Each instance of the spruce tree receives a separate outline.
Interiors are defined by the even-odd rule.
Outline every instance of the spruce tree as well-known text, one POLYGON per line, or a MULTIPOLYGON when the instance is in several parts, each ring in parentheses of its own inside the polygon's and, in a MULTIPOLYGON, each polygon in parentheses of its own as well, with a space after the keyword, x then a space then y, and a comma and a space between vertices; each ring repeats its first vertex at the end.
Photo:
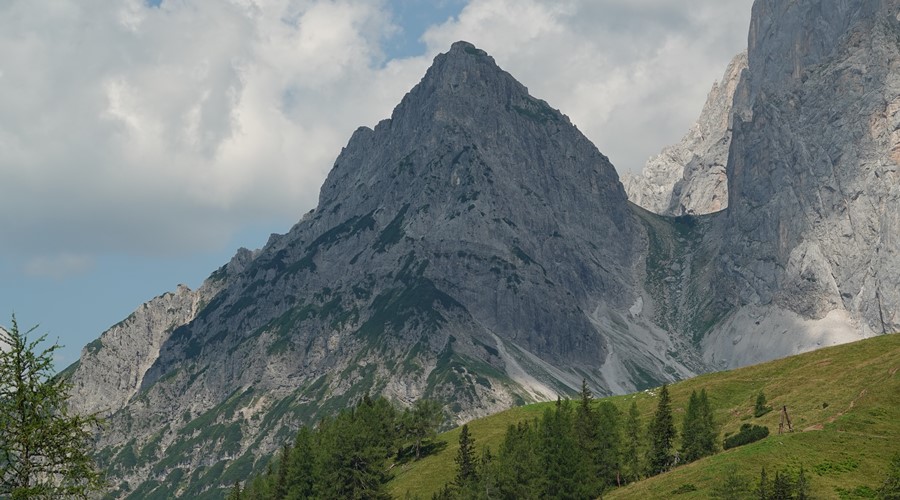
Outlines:
POLYGON ((468 425, 463 424, 459 437, 459 447, 455 461, 457 468, 456 477, 453 484, 460 488, 465 488, 477 481, 477 468, 474 442, 474 438, 470 436, 468 425))
POLYGON ((620 421, 621 417, 618 408, 607 400, 600 403, 597 409, 598 431, 598 438, 597 455, 595 459, 598 474, 601 481, 601 490, 592 493, 596 494, 607 488, 620 485, 622 466, 621 468, 622 442, 620 421))
POLYGON ((765 467, 762 467, 760 475, 760 480, 757 487, 756 492, 756 498, 760 500, 769 500, 771 491, 770 486, 765 467))
POLYGON ((304 426, 297 433, 291 453, 288 476, 286 498, 290 500, 299 500, 312 497, 315 481, 314 472, 315 460, 313 452, 313 435, 308 427, 304 426))
POLYGON ((542 472, 537 451, 536 434, 537 423, 520 422, 509 426, 499 450, 495 469, 501 497, 527 500, 539 498, 539 485, 542 476, 542 472))
POLYGON ((757 397, 754 408, 754 416, 758 418, 762 416, 771 411, 771 407, 766 405, 767 402, 766 397, 762 391, 760 391, 757 397))
POLYGON ((770 498, 779 500, 786 499, 793 499, 793 494, 794 486, 790 475, 783 471, 776 471, 771 487, 770 498))
POLYGON ((676 436, 671 407, 668 388, 665 383, 660 390, 658 405, 653 420, 649 426, 648 432, 650 448, 648 456, 649 471, 652 476, 666 471, 673 465, 674 459, 672 451, 674 440, 676 436))
POLYGON ((681 458, 686 462, 691 462, 702 456, 699 446, 700 421, 699 414, 699 398, 696 391, 692 391, 684 416, 682 428, 682 439, 681 458))
POLYGON ((234 485, 230 491, 227 500, 242 500, 242 493, 240 483, 239 481, 235 481, 234 485))
POLYGON ((641 463, 641 444, 643 437, 641 430, 642 426, 639 413, 636 402, 632 400, 625 426, 625 445, 623 451, 623 460, 626 472, 626 477, 628 481, 635 481, 640 479, 642 470, 641 463))
POLYGON ((573 412, 571 403, 568 399, 564 401, 558 400, 554 409, 547 409, 544 413, 540 427, 540 445, 541 465, 543 469, 541 491, 544 498, 580 498, 584 493, 581 481, 585 474, 581 467, 582 461, 577 450, 573 428, 573 412))
POLYGON ((738 474, 738 469, 736 464, 729 464, 726 469, 725 476, 714 487, 712 491, 711 497, 715 499, 726 500, 741 500, 748 498, 750 490, 749 481, 738 474))
POLYGON ((693 390, 691 394, 683 422, 681 457, 687 463, 712 454, 715 450, 717 434, 713 418, 713 414, 704 388, 699 395, 693 390))
POLYGON ((290 461, 291 457, 291 446, 288 444, 284 444, 281 450, 275 482, 272 494, 272 500, 284 500, 286 497, 288 489, 288 481, 291 465, 290 461))
POLYGON ((705 388, 700 391, 698 405, 699 403, 698 419, 699 417, 700 430, 698 437, 699 448, 701 452, 701 456, 707 456, 715 453, 717 446, 718 434, 713 412, 705 388))
POLYGON ((602 466, 603 459, 600 447, 600 427, 597 413, 593 406, 593 400, 591 392, 583 379, 580 401, 575 413, 575 434, 577 449, 570 452, 579 454, 578 460, 581 466, 583 477, 582 485, 586 494, 589 495, 602 489, 602 466))

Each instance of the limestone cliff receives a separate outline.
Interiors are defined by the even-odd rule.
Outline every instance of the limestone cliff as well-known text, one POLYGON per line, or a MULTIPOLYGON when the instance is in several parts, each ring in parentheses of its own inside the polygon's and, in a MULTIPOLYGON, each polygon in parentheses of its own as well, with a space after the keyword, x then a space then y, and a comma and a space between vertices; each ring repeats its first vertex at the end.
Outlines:
POLYGON ((741 53, 733 58, 720 81, 714 84, 708 95, 707 100, 697 121, 679 143, 664 148, 660 154, 650 159, 639 175, 624 176, 623 183, 630 201, 655 213, 666 215, 701 215, 720 211, 727 207, 727 181, 725 171, 731 136, 731 123, 733 113, 742 111, 733 107, 735 93, 742 73, 747 67, 747 53, 741 53))
POLYGON ((720 223, 723 247, 719 293, 741 311, 707 340, 707 359, 755 361, 746 353, 797 350, 867 335, 900 330, 900 240, 900 175, 900 2, 892 0, 786 2, 759 0, 754 5, 749 41, 749 69, 738 89, 748 100, 749 114, 734 123, 728 170, 730 207, 720 223))

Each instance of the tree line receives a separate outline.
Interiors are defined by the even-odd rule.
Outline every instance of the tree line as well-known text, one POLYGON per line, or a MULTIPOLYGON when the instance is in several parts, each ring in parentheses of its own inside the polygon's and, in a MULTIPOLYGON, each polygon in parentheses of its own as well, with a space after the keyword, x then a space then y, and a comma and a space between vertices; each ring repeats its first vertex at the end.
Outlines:
POLYGON ((706 392, 692 393, 685 411, 680 448, 674 447, 677 435, 667 385, 661 387, 657 407, 646 429, 634 401, 625 415, 611 402, 596 403, 584 382, 578 403, 559 399, 554 407, 546 409, 540 418, 509 426, 497 453, 487 448, 478 456, 473 445, 475 439, 464 424, 459 437, 459 448, 455 461, 457 469, 455 479, 433 497, 438 500, 463 499, 532 499, 556 498, 577 499, 597 498, 609 489, 666 471, 678 463, 693 461, 716 451, 717 432, 706 392))
POLYGON ((228 496, 228 500, 289 500, 313 498, 332 499, 388 499, 386 484, 391 477, 388 465, 418 459, 447 443, 436 443, 435 438, 444 418, 441 406, 434 401, 421 400, 401 413, 385 398, 372 398, 366 395, 354 407, 341 411, 336 416, 323 418, 315 428, 301 427, 292 444, 285 444, 265 472, 255 477, 243 487, 238 483, 233 485, 228 496))

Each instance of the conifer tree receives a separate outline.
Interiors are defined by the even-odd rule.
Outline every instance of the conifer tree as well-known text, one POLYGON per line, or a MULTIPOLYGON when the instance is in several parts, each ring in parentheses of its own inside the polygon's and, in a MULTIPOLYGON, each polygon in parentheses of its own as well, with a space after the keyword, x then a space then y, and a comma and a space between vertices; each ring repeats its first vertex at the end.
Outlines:
POLYGON ((571 402, 567 399, 563 401, 558 399, 555 408, 546 410, 541 421, 540 430, 540 442, 541 464, 543 471, 543 481, 541 486, 542 496, 546 498, 580 498, 584 493, 583 483, 579 482, 586 475, 581 467, 582 461, 577 450, 573 429, 573 412, 571 402))
POLYGON ((756 498, 760 500, 769 500, 770 496, 770 486, 765 467, 762 467, 760 475, 760 480, 757 487, 756 492, 756 498))
POLYGON ((538 485, 542 476, 542 469, 539 464, 535 429, 538 425, 525 422, 520 422, 515 426, 510 423, 498 453, 497 464, 495 469, 501 497, 527 500, 539 498, 539 489, 538 485))
POLYGON ((623 452, 623 459, 625 467, 627 480, 634 481, 640 479, 642 470, 641 463, 641 442, 643 441, 642 428, 639 411, 636 402, 632 400, 625 426, 625 444, 623 452))
POLYGON ((291 447, 289 444, 284 444, 281 450, 275 483, 272 493, 272 500, 283 500, 286 498, 288 487, 288 479, 290 471, 291 447))
POLYGON ((730 464, 726 469, 725 475, 712 490, 712 498, 722 500, 741 500, 748 498, 750 489, 748 480, 738 474, 738 469, 736 464, 730 464))
POLYGON ((649 471, 651 475, 662 473, 669 469, 673 463, 673 455, 672 450, 676 432, 674 425, 668 388, 665 383, 660 390, 658 405, 653 420, 650 424, 648 431, 650 446, 648 458, 649 471))
POLYGON ((465 488, 477 481, 477 468, 475 455, 474 438, 470 436, 468 427, 465 423, 462 427, 459 438, 459 447, 455 461, 457 468, 456 478, 454 484, 460 488, 465 488))
POLYGON ((308 427, 304 426, 297 433, 291 453, 288 476, 286 498, 290 500, 299 500, 312 497, 315 482, 314 471, 315 459, 313 453, 313 435, 308 427))
POLYGON ((702 389, 699 395, 694 390, 691 394, 683 422, 681 456, 684 461, 690 462, 711 454, 715 452, 717 435, 712 412, 705 389, 702 389))
POLYGON ((240 483, 239 481, 235 481, 233 488, 230 491, 227 500, 242 500, 242 493, 240 483))
POLYGON ((598 475, 601 483, 599 492, 609 487, 617 486, 621 481, 621 456, 622 442, 620 423, 620 412, 612 403, 605 401, 599 404, 597 409, 598 431, 598 439, 597 454, 595 461, 598 475))
POLYGON ((769 498, 781 500, 782 499, 793 499, 793 484, 790 475, 782 471, 776 471, 771 487, 771 492, 769 498))
POLYGON ((429 400, 419 400, 414 404, 412 408, 405 411, 402 417, 402 425, 406 439, 411 441, 416 461, 421 457, 422 447, 436 437, 438 428, 440 427, 444 419, 444 415, 441 407, 437 402, 429 400))
POLYGON ((686 462, 691 462, 702 456, 699 446, 700 421, 699 414, 699 398, 696 391, 692 391, 688 403, 683 421, 682 430, 682 447, 680 452, 682 459, 686 462))
POLYGON ((593 400, 591 392, 583 379, 580 401, 575 412, 574 428, 579 462, 583 470, 583 481, 582 486, 587 494, 601 490, 603 478, 603 460, 601 447, 601 431, 597 413, 593 406, 593 400))
POLYGON ((698 414, 700 425, 700 433, 698 434, 699 448, 703 456, 714 454, 717 448, 718 433, 713 413, 705 388, 702 388, 698 400, 699 408, 698 414))
POLYGON ((764 415, 770 411, 772 408, 766 405, 767 402, 766 397, 762 391, 760 391, 757 397, 754 408, 754 416, 758 418, 764 415))
POLYGON ((84 498, 103 487, 103 482, 88 451, 92 437, 91 429, 100 425, 99 418, 92 416, 69 415, 67 401, 71 386, 65 378, 52 376, 54 352, 60 348, 58 343, 40 351, 39 346, 45 341, 46 335, 39 336, 36 340, 29 340, 29 336, 37 327, 21 333, 13 315, 10 330, 0 329, 0 498, 84 498))

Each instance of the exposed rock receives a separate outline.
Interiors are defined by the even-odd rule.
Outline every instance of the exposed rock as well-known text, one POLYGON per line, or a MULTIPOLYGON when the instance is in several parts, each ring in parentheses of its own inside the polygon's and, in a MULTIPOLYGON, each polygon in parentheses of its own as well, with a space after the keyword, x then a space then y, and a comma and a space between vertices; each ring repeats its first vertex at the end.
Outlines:
MULTIPOLYGON (((695 374, 704 366, 688 339, 672 335, 653 320, 673 283, 647 294, 642 285, 662 262, 645 263, 645 251, 651 236, 667 248, 659 254, 681 260, 669 251, 675 233, 666 223, 631 209, 612 165, 562 114, 534 97, 482 51, 462 41, 437 58, 421 82, 398 105, 390 119, 355 132, 322 187, 319 204, 285 235, 274 235, 260 252, 241 251, 201 287, 202 299, 185 290, 156 299, 87 349, 73 376, 80 410, 108 409, 111 424, 98 443, 104 455, 139 454, 147 458, 130 470, 114 459, 113 475, 133 485, 183 469, 198 470, 233 457, 243 464, 280 446, 281 438, 299 425, 344 407, 367 392, 384 395, 403 405, 425 396, 445 402, 452 421, 460 422, 526 402, 577 392, 584 378, 598 394, 630 391, 695 374)), ((219 479, 193 477, 182 492, 219 479)))
POLYGON ((900 24, 897 0, 794 2, 759 0, 754 6, 750 35, 749 69, 739 91, 747 96, 751 110, 746 120, 736 120, 728 166, 730 206, 723 221, 725 276, 719 283, 729 285, 723 293, 737 306, 768 307, 792 312, 803 318, 818 320, 844 310, 848 328, 860 335, 900 330, 900 260, 900 181, 897 153, 900 142, 900 24))
POLYGON ((718 367, 756 362, 900 328, 900 178, 900 23, 897 0, 756 1, 746 72, 735 62, 726 81, 740 74, 740 84, 715 87, 701 119, 672 157, 684 158, 677 213, 702 212, 694 202, 723 185, 698 180, 714 171, 727 147, 728 209, 708 215, 670 218, 630 205, 610 163, 561 113, 535 98, 482 51, 462 41, 437 58, 422 81, 399 104, 389 120, 355 131, 321 190, 319 205, 284 235, 273 235, 259 252, 243 249, 195 292, 184 289, 159 297, 86 348, 71 377, 78 390, 76 409, 110 412, 110 426, 99 437, 100 453, 116 482, 128 482, 112 496, 197 496, 206 487, 243 479, 259 455, 276 450, 298 425, 345 407, 366 392, 384 395, 403 405, 423 396, 441 400, 456 423, 514 405, 576 391, 584 378, 599 394, 622 393, 718 367), (727 100, 734 89, 731 147, 727 145, 727 100))
POLYGON ((721 81, 714 83, 699 118, 679 143, 666 148, 658 155, 650 159, 639 175, 623 176, 623 183, 630 201, 655 213, 666 215, 700 215, 720 211, 727 207, 727 182, 725 170, 730 142, 734 95, 742 72, 747 66, 747 53, 741 53, 731 61, 721 81))

